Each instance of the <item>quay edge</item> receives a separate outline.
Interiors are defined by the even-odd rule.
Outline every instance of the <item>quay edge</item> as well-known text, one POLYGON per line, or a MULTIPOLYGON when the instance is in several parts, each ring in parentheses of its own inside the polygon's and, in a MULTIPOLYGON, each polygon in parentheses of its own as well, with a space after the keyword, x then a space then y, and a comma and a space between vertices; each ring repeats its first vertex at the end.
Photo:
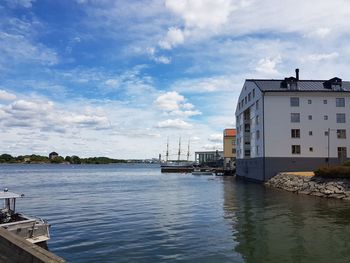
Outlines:
POLYGON ((0 263, 62 263, 66 263, 66 261, 51 252, 44 249, 10 232, 5 229, 0 227, 0 263))

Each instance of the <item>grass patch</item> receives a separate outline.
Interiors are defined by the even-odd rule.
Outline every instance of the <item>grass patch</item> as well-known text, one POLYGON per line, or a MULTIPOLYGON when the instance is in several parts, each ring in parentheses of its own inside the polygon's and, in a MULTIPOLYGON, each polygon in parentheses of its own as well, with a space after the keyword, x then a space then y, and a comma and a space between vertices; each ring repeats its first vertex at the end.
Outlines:
POLYGON ((339 166, 322 167, 313 172, 315 173, 315 177, 316 176, 327 178, 349 178, 350 180, 350 163, 349 165, 339 166))

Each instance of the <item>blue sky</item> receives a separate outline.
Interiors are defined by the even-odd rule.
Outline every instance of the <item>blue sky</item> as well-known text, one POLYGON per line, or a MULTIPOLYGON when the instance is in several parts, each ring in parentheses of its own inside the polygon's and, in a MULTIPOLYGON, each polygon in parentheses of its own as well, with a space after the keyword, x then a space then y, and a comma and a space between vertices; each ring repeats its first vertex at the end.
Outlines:
POLYGON ((33 153, 45 155, 54 150, 62 155, 105 156, 120 158, 151 158, 165 153, 166 140, 169 136, 171 154, 176 155, 178 139, 181 135, 184 153, 190 139, 192 152, 196 150, 222 149, 222 129, 235 126, 234 113, 240 90, 245 78, 283 78, 294 74, 294 68, 299 67, 301 79, 328 79, 335 76, 350 80, 349 55, 350 2, 343 0, 280 1, 276 0, 157 0, 153 1, 71 0, 2 0, 0 6, 0 151, 16 155, 33 153))

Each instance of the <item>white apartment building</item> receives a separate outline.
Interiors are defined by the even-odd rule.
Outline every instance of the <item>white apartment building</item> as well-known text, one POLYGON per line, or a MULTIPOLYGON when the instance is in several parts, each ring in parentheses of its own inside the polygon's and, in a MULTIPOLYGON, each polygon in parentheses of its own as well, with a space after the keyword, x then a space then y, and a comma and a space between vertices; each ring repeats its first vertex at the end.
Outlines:
POLYGON ((259 181, 265 181, 280 172, 287 171, 311 171, 321 166, 341 163, 348 159, 350 148, 350 82, 335 78, 328 80, 299 80, 299 72, 297 68, 295 77, 285 78, 284 80, 246 79, 240 95, 236 110, 237 147, 236 160, 236 175, 259 181))

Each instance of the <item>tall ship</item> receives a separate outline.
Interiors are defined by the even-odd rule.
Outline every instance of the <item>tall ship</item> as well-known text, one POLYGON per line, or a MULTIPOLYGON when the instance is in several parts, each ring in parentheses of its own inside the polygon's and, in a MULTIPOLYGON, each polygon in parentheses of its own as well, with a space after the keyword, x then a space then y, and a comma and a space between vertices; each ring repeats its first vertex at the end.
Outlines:
POLYGON ((181 138, 179 138, 179 143, 177 155, 177 160, 169 160, 169 140, 167 140, 166 157, 166 158, 165 162, 161 163, 161 172, 165 173, 168 172, 192 172, 194 163, 195 162, 189 161, 190 153, 190 141, 188 142, 187 159, 185 160, 181 160, 181 138))

